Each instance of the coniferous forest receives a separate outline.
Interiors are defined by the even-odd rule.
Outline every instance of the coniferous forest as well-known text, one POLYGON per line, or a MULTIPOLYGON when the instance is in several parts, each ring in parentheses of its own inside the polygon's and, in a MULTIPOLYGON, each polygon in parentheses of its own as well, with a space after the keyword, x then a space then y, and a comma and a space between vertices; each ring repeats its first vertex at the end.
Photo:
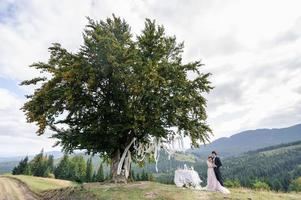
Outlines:
MULTIPOLYGON (((236 157, 222 158, 223 166, 221 170, 226 186, 231 187, 245 187, 257 189, 265 189, 279 191, 288 191, 292 190, 299 191, 301 188, 300 182, 298 178, 301 176, 301 141, 269 147, 246 153, 236 157)), ((188 167, 192 167, 199 173, 200 177, 203 181, 203 186, 206 185, 207 168, 205 160, 196 158, 193 160, 191 155, 187 154, 186 157, 168 159, 166 154, 162 153, 162 158, 158 165, 160 170, 158 174, 155 173, 155 168, 154 164, 147 164, 143 167, 148 171, 154 173, 157 181, 169 184, 173 184, 174 170, 179 167, 183 167, 185 163, 188 167)))
MULTIPOLYGON (((223 162, 222 172, 226 185, 231 186, 238 186, 256 188, 259 183, 262 183, 263 187, 278 191, 285 191, 294 190, 290 186, 297 178, 301 176, 301 141, 292 143, 270 147, 246 153, 240 156, 226 159, 223 162)), ((206 165, 202 162, 198 161, 195 165, 195 169, 203 176, 205 177, 206 171, 206 165)))
MULTIPOLYGON (((223 159, 222 173, 224 178, 225 185, 228 187, 244 187, 256 189, 260 189, 280 191, 301 191, 300 179, 301 175, 301 141, 297 142, 273 146, 246 153, 236 157, 227 158, 223 159)), ((54 160, 52 156, 44 155, 43 150, 30 161, 26 158, 22 159, 18 165, 13 170, 13 174, 21 174, 45 177, 52 177, 79 182, 100 182, 109 179, 111 175, 107 164, 98 160, 93 163, 91 157, 86 157, 82 155, 64 155, 60 160, 54 160)), ((133 165, 130 178, 134 181, 154 181, 166 184, 173 184, 174 170, 185 165, 192 167, 198 172, 203 181, 202 186, 206 185, 207 167, 205 161, 197 158, 190 154, 184 154, 178 153, 169 159, 167 153, 161 152, 160 156, 161 158, 158 164, 159 172, 157 173, 155 169, 155 163, 151 162, 147 162, 143 166, 133 165)))
POLYGON ((45 155, 43 151, 42 151, 34 157, 30 162, 27 156, 20 161, 18 165, 12 170, 12 175, 21 175, 19 174, 27 175, 31 175, 40 177, 44 177, 61 179, 74 181, 79 182, 100 182, 105 180, 107 176, 104 172, 102 163, 100 163, 98 168, 93 167, 92 158, 85 159, 82 155, 78 155, 70 156, 66 154, 61 159, 57 160, 57 164, 54 163, 53 155, 45 155))

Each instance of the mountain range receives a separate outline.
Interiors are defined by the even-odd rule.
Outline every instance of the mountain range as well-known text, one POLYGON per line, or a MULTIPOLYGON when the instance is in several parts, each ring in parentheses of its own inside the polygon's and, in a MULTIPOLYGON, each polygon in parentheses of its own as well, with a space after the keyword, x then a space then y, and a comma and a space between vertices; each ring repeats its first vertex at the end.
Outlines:
MULTIPOLYGON (((288 143, 296 141, 301 140, 301 124, 300 124, 285 128, 273 129, 262 129, 250 130, 242 132, 235 134, 230 137, 226 137, 220 138, 216 140, 209 144, 203 145, 200 148, 187 150, 185 154, 179 153, 183 155, 176 154, 175 160, 186 162, 182 159, 178 159, 179 157, 183 157, 191 159, 189 154, 192 154, 196 157, 202 159, 206 158, 207 155, 211 153, 212 150, 219 152, 220 156, 226 158, 224 157, 238 156, 249 151, 253 151, 259 149, 271 146, 288 143)), ((6 173, 11 171, 16 164, 26 156, 19 156, 17 157, 0 157, 0 174, 6 173)), ((49 155, 54 155, 54 159, 58 159, 63 156, 63 153, 58 151, 54 151, 45 153, 49 155)), ((99 158, 94 158, 95 163, 99 164, 99 158)), ((29 159, 33 158, 33 156, 29 154, 29 159)))
POLYGON ((187 150, 188 153, 191 153, 198 157, 203 158, 210 154, 214 150, 218 152, 221 157, 237 156, 248 151, 252 151, 270 146, 288 143, 296 141, 301 140, 301 124, 300 124, 285 128, 271 129, 260 129, 244 131, 233 135, 229 137, 220 138, 216 140, 209 144, 203 145, 199 148, 195 149, 187 150))

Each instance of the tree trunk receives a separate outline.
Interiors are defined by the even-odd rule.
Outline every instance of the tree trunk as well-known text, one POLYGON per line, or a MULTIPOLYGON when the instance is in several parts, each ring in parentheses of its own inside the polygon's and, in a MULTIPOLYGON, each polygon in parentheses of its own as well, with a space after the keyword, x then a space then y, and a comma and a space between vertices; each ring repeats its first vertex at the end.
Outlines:
POLYGON ((131 142, 123 149, 122 157, 121 154, 120 149, 116 150, 115 154, 112 157, 111 171, 112 173, 112 179, 115 183, 118 182, 122 182, 127 183, 127 180, 130 174, 131 168, 131 164, 132 160, 131 157, 131 153, 130 149, 134 142, 135 142, 136 138, 132 138, 131 142))
POLYGON ((120 161, 121 156, 120 155, 120 150, 118 149, 115 153, 111 159, 112 162, 111 163, 112 182, 117 183, 127 183, 127 178, 126 178, 124 173, 121 173, 119 176, 117 173, 118 169, 118 165, 120 161))

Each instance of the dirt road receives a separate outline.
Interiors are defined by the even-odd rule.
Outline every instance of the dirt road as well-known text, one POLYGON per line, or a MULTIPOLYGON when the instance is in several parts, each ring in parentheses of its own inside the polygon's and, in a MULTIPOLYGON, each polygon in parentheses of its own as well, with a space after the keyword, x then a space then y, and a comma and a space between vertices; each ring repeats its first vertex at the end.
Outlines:
POLYGON ((32 193, 26 186, 26 185, 14 179, 6 177, 0 177, 0 200, 38 200, 38 199, 35 194, 32 193))

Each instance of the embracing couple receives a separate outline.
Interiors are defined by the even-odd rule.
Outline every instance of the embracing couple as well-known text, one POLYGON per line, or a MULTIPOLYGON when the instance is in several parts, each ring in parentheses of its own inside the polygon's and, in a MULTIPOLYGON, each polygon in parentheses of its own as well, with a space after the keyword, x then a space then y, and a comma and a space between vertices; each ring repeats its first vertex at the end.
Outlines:
POLYGON ((206 189, 209 191, 218 191, 227 194, 231 193, 230 192, 228 189, 223 186, 223 184, 221 176, 220 169, 219 169, 222 165, 220 158, 217 156, 217 152, 216 151, 212 151, 212 154, 208 156, 207 164, 208 168, 207 173, 207 184, 206 189))

